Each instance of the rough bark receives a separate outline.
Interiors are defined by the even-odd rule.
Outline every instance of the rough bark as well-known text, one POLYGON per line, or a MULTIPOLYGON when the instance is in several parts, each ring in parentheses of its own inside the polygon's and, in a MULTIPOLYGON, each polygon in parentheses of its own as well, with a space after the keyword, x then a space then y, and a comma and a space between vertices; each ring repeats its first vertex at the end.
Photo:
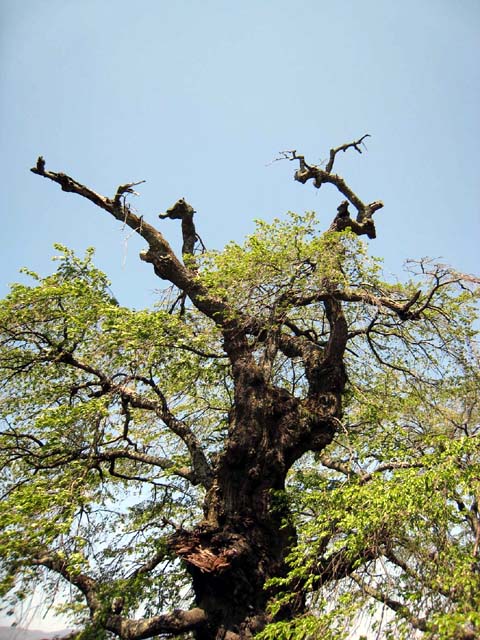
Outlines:
MULTIPOLYGON (((234 399, 224 451, 213 464, 209 464, 192 434, 170 415, 160 396, 159 404, 149 407, 184 438, 192 458, 192 476, 206 488, 203 520, 192 530, 179 529, 170 541, 170 547, 184 562, 192 578, 197 607, 187 612, 178 612, 142 621, 127 620, 119 612, 106 619, 106 626, 123 638, 137 639, 150 637, 155 633, 177 633, 194 629, 197 640, 242 640, 250 637, 267 623, 266 604, 270 595, 265 588, 267 579, 286 574, 285 557, 295 540, 295 530, 288 523, 288 513, 275 502, 276 492, 284 490, 287 473, 293 463, 308 451, 321 452, 332 440, 342 417, 342 401, 346 380, 343 359, 348 337, 348 329, 342 307, 342 294, 333 290, 314 292, 311 297, 292 301, 301 306, 315 301, 323 303, 330 331, 327 345, 320 345, 290 329, 278 332, 277 346, 285 353, 302 359, 309 389, 304 398, 297 398, 283 388, 272 385, 254 356, 250 337, 255 336, 260 343, 266 331, 255 317, 230 313, 226 303, 212 296, 197 277, 194 253, 197 234, 193 220, 194 209, 181 199, 160 218, 181 219, 183 236, 183 264, 176 256, 161 233, 131 211, 125 199, 134 184, 121 185, 113 198, 103 197, 65 174, 46 171, 44 159, 40 157, 32 171, 59 184, 63 190, 81 195, 129 226, 146 240, 149 249, 141 254, 142 260, 151 263, 158 276, 171 282, 203 313, 214 321, 223 333, 224 347, 233 371, 234 399)), ((338 175, 332 173, 336 153, 352 147, 359 152, 362 139, 332 150, 326 169, 310 165, 293 151, 284 156, 301 164, 294 178, 303 183, 312 179, 316 188, 331 182, 347 199, 340 207, 330 229, 339 231, 350 227, 355 234, 376 237, 372 214, 383 206, 379 201, 365 205, 338 175), (357 209, 357 220, 351 219, 348 212, 348 202, 357 209)), ((83 591, 94 617, 101 606, 96 595, 97 584, 86 576, 68 576, 56 560, 46 555, 37 562, 60 573, 83 591)), ((300 612, 304 605, 300 592, 298 600, 280 614, 287 617, 300 612)), ((133 397, 125 390, 122 397, 127 407, 143 407, 141 398, 133 397)), ((396 311, 410 314, 414 300, 403 305, 397 304, 396 311)), ((182 477, 191 477, 186 469, 182 477)), ((372 299, 366 303, 380 304, 372 299)))

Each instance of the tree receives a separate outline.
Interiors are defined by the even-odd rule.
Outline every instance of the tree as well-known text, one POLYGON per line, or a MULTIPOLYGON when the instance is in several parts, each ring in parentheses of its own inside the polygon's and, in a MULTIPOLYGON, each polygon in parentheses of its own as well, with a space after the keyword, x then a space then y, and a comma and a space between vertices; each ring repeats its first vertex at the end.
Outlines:
POLYGON ((33 286, 16 284, 1 306, 1 449, 3 496, 0 510, 3 593, 19 599, 38 577, 54 597, 62 583, 70 586, 66 604, 84 627, 79 638, 119 637, 132 640, 157 636, 212 639, 345 637, 360 613, 380 604, 394 613, 387 621, 396 637, 473 638, 480 634, 478 388, 479 372, 474 327, 478 280, 427 260, 409 263, 410 277, 404 282, 384 282, 379 261, 369 258, 361 236, 376 238, 373 214, 384 206, 380 201, 365 205, 333 168, 339 151, 362 150, 363 138, 331 150, 326 166, 314 166, 293 150, 282 157, 298 163, 295 180, 320 188, 328 182, 344 197, 328 230, 321 234, 315 214, 291 215, 286 221, 262 222, 242 246, 231 242, 222 252, 199 252, 193 207, 181 199, 160 218, 180 219, 183 237, 182 259, 178 258, 160 231, 134 212, 127 202, 136 184, 121 184, 113 198, 103 197, 65 174, 47 170, 41 156, 32 171, 87 199, 139 234, 148 244, 141 256, 169 286, 153 310, 131 311, 113 299, 106 276, 94 267, 90 251, 83 260, 61 246, 57 272, 44 278, 32 273, 33 286))

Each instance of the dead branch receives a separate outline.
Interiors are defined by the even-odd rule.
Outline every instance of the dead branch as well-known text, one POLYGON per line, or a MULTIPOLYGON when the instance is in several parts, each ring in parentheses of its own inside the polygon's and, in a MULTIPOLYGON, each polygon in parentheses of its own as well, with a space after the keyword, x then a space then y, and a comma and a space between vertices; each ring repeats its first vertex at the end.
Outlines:
POLYGON ((367 137, 371 137, 370 134, 364 134, 359 140, 344 144, 336 148, 332 148, 330 151, 330 158, 325 170, 329 173, 331 173, 335 159, 337 153, 341 151, 346 152, 350 148, 354 148, 358 153, 362 154, 362 150, 359 146, 363 144, 365 146, 363 142, 367 137))
POLYGON ((325 183, 333 184, 337 189, 341 193, 347 198, 347 203, 343 202, 339 207, 337 216, 331 226, 331 230, 340 231, 349 228, 358 235, 366 235, 372 239, 376 237, 375 227, 372 219, 373 213, 383 207, 382 201, 376 201, 366 205, 349 186, 342 177, 332 172, 333 167, 336 156, 340 151, 344 152, 351 148, 355 149, 358 153, 362 153, 360 146, 369 134, 366 134, 357 140, 331 149, 329 160, 325 168, 307 163, 303 155, 298 154, 296 150, 283 151, 278 159, 298 160, 299 168, 294 175, 294 179, 303 184, 312 179, 315 188, 319 189, 325 183), (348 203, 352 204, 357 211, 356 220, 352 220, 348 212, 348 203))
MULTIPOLYGON (((217 298, 212 297, 199 281, 195 270, 181 263, 164 237, 155 227, 133 212, 131 208, 125 200, 125 195, 134 193, 132 187, 140 183, 127 183, 118 187, 116 194, 112 199, 97 193, 64 173, 45 170, 45 160, 41 155, 37 161, 36 166, 30 169, 33 173, 49 179, 60 185, 63 191, 74 193, 87 199, 97 206, 106 211, 119 221, 128 226, 136 233, 145 239, 148 244, 148 250, 140 252, 140 258, 152 265, 156 274, 161 278, 169 281, 186 294, 198 309, 218 325, 232 327, 237 324, 232 319, 232 314, 228 306, 217 298)), ((187 235, 191 234, 192 228, 187 222, 187 235)), ((186 249, 191 249, 191 243, 189 238, 186 249)), ((184 203, 184 210, 191 206, 184 203)), ((249 324, 249 319, 241 325, 249 324)))

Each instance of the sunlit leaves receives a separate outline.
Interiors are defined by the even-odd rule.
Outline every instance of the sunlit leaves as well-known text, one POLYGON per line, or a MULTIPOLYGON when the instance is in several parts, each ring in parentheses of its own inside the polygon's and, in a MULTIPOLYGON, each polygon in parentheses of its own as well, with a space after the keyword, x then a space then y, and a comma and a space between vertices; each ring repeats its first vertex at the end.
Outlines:
MULTIPOLYGON (((112 579, 128 575, 158 551, 158 545, 172 521, 187 522, 198 515, 198 491, 193 488, 187 493, 187 483, 175 476, 175 469, 190 466, 184 443, 172 433, 154 411, 134 406, 126 408, 120 399, 124 387, 150 407, 165 402, 176 410, 178 417, 189 421, 215 445, 218 431, 224 429, 225 398, 215 382, 225 376, 222 359, 218 357, 218 337, 201 318, 189 317, 190 323, 161 309, 135 312, 122 308, 112 298, 106 277, 93 266, 90 252, 83 261, 61 247, 57 272, 45 278, 32 274, 34 286, 16 285, 0 307, 0 413, 1 477, 0 525, 2 529, 3 587, 8 590, 40 553, 51 550, 64 559, 71 573, 84 571, 112 579), (142 520, 131 509, 139 502, 146 505, 142 520), (153 390, 161 383, 161 400, 153 390)), ((136 595, 130 606, 145 599, 161 607, 168 592, 172 596, 183 583, 178 567, 168 558, 162 563, 163 589, 153 588, 155 573, 136 578, 133 586, 122 586, 136 595)))
MULTIPOLYGON (((319 623, 327 613, 338 621, 345 611, 337 593, 321 604, 332 585, 331 579, 322 587, 318 577, 324 570, 342 588, 357 595, 352 614, 364 611, 364 598, 395 604, 397 617, 386 616, 394 638, 411 638, 414 628, 423 628, 427 637, 439 639, 457 638, 462 628, 476 628, 480 588, 478 562, 480 527, 478 500, 480 496, 480 424, 477 371, 467 369, 464 376, 454 374, 435 385, 399 385, 404 377, 388 370, 381 376, 373 377, 347 409, 344 427, 333 444, 315 461, 305 461, 291 477, 291 495, 293 511, 298 519, 299 543, 290 558, 291 574, 284 584, 287 589, 300 581, 311 592, 319 623), (350 565, 354 573, 342 573, 344 565, 350 565)), ((348 623, 336 637, 347 637, 349 629, 348 623)), ((297 633, 294 638, 308 637, 297 633)))
MULTIPOLYGON (((349 232, 318 234, 317 221, 314 213, 308 213, 302 216, 290 212, 286 221, 275 220, 270 224, 257 220, 257 228, 254 234, 248 238, 243 246, 232 242, 220 253, 207 253, 202 258, 201 280, 220 297, 227 300, 239 310, 247 306, 256 315, 268 315, 279 304, 288 309, 290 300, 315 289, 326 290, 333 286, 342 289, 355 284, 361 274, 357 266, 366 258, 364 246, 355 235, 349 232)), ((378 265, 372 262, 368 270, 370 280, 375 282, 378 265)))
MULTIPOLYGON (((350 333, 344 359, 348 380, 335 440, 326 451, 300 459, 290 474, 287 494, 275 497, 289 507, 299 542, 289 556, 290 574, 270 581, 280 593, 269 611, 276 615, 302 592, 307 599, 307 613, 291 622, 277 621, 262 632, 262 639, 345 638, 358 613, 378 600, 397 613, 390 633, 409 638, 413 628, 424 629, 431 638, 454 639, 459 629, 478 624, 480 531, 479 364, 475 339, 476 297, 470 282, 451 270, 424 260, 411 266, 407 282, 386 282, 378 261, 368 257, 365 245, 351 232, 319 234, 314 214, 261 223, 243 246, 231 242, 222 253, 206 253, 198 259, 197 277, 212 299, 219 298, 229 307, 237 331, 245 330, 246 341, 267 382, 303 400, 308 392, 305 353, 323 354, 331 333, 325 300, 340 299, 350 333)), ((219 328, 187 302, 180 313, 165 294, 153 309, 133 311, 114 301, 106 277, 93 266, 91 251, 83 260, 59 246, 57 272, 44 278, 32 273, 33 285, 15 285, 0 307, 0 441, 1 487, 0 514, 3 593, 14 588, 14 578, 29 582, 39 554, 54 553, 72 575, 89 574, 100 581, 103 616, 121 593, 125 613, 152 615, 190 596, 185 569, 168 547, 169 536, 180 527, 190 528, 201 520, 204 489, 193 471, 193 459, 200 448, 213 469, 223 450, 235 412, 232 376, 219 328)), ((84 611, 73 597, 72 610, 80 617, 84 611)))

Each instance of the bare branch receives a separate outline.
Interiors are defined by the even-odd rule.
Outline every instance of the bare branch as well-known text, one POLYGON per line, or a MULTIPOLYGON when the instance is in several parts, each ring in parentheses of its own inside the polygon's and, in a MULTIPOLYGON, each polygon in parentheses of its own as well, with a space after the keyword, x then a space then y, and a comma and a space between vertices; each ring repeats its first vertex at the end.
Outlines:
POLYGON ((371 137, 370 134, 364 134, 359 140, 344 144, 336 148, 332 148, 330 151, 330 158, 325 170, 329 173, 331 173, 335 159, 337 153, 341 151, 346 152, 350 148, 354 148, 357 152, 361 154, 362 150, 360 146, 367 137, 371 137))
POLYGON ((119 221, 127 225, 147 241, 149 247, 147 251, 141 251, 140 258, 144 261, 152 264, 156 274, 161 278, 169 281, 190 297, 194 305, 203 313, 221 326, 227 325, 232 326, 234 321, 227 305, 216 298, 211 297, 198 280, 196 271, 185 266, 178 259, 169 244, 161 233, 140 216, 134 214, 130 206, 125 202, 124 193, 133 193, 131 187, 139 183, 129 183, 118 187, 115 197, 112 199, 99 194, 65 174, 46 170, 44 158, 40 157, 31 171, 36 174, 49 179, 61 186, 62 190, 80 195, 109 213, 119 221))
POLYGON ((321 166, 307 164, 303 155, 297 154, 296 150, 282 152, 280 159, 299 160, 299 167, 294 176, 295 180, 303 184, 312 179, 315 188, 319 189, 325 183, 333 184, 357 210, 357 220, 351 220, 344 202, 340 205, 337 216, 332 224, 331 230, 339 231, 349 228, 358 235, 366 235, 372 239, 376 237, 375 227, 372 219, 373 213, 383 207, 382 201, 376 201, 366 205, 349 186, 342 177, 332 172, 336 155, 341 151, 346 152, 350 147, 362 154, 360 146, 369 134, 366 134, 357 140, 331 149, 329 161, 324 170, 321 166))

